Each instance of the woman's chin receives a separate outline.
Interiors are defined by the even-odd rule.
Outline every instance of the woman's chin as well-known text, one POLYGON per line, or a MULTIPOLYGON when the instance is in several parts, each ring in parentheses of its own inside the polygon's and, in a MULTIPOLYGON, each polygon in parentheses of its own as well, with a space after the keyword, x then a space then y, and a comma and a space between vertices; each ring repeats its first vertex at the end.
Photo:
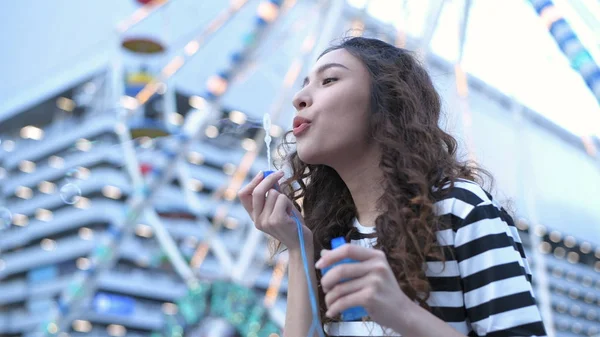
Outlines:
POLYGON ((322 160, 319 160, 319 158, 318 154, 310 151, 306 151, 299 149, 297 149, 298 158, 305 164, 314 165, 322 164, 322 160))

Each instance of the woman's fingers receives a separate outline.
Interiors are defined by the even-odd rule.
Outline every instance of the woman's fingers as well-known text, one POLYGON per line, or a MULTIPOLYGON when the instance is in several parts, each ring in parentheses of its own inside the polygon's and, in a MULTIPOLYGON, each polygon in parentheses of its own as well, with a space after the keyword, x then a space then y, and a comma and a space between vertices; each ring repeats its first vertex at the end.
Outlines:
POLYGON ((291 210, 290 207, 291 203, 288 198, 288 197, 283 194, 278 193, 278 195, 272 211, 271 215, 275 222, 279 223, 283 223, 290 215, 291 210))
POLYGON ((351 280, 337 284, 335 287, 325 294, 325 301, 327 308, 330 308, 334 302, 340 298, 349 294, 357 292, 361 290, 365 285, 365 280, 362 279, 365 277, 351 280))
POLYGON ((270 218, 276 203, 280 194, 274 190, 270 190, 267 195, 261 216, 262 218, 259 224, 255 220, 255 224, 259 230, 262 230, 265 225, 268 225, 269 218, 270 218))
POLYGON ((348 280, 359 278, 367 274, 371 269, 371 261, 367 261, 359 263, 345 263, 335 266, 324 275, 321 280, 321 284, 324 292, 328 292, 341 282, 348 280))
POLYGON ((264 203, 265 203, 266 193, 275 186, 278 181, 283 175, 283 171, 279 171, 268 176, 258 183, 251 193, 252 197, 252 212, 251 214, 255 222, 263 211, 264 203))
MULTIPOLYGON (((370 297, 372 293, 371 288, 365 286, 364 282, 361 283, 361 287, 358 291, 352 292, 344 296, 340 297, 328 305, 328 309, 326 312, 326 317, 332 318, 336 316, 343 311, 349 308, 360 306, 364 306, 365 299, 370 297)), ((368 312, 369 309, 365 307, 368 312)))
POLYGON ((248 214, 252 215, 253 211, 252 202, 252 193, 258 184, 262 181, 263 177, 263 173, 261 170, 253 179, 248 185, 239 190, 238 194, 238 198, 239 198, 243 206, 248 213, 248 214))

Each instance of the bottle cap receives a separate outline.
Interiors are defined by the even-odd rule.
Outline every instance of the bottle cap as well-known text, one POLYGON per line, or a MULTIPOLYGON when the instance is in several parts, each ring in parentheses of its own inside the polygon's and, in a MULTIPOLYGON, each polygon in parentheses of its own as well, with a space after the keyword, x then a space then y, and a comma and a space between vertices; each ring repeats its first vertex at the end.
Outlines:
POLYGON ((335 249, 345 244, 346 244, 345 238, 343 237, 336 237, 331 240, 331 243, 332 249, 335 249))
POLYGON ((271 170, 266 170, 268 171, 264 171, 263 174, 263 179, 270 175, 271 174, 275 172, 271 170))

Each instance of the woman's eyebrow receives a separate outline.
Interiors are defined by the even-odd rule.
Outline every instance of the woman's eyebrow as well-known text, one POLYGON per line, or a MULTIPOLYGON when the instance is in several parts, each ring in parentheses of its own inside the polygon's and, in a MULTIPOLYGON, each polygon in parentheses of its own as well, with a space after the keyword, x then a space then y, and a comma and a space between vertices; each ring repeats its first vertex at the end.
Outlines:
MULTIPOLYGON (((316 74, 319 74, 330 68, 336 67, 340 67, 345 69, 350 70, 349 68, 342 64, 338 63, 328 63, 321 66, 317 69, 316 74)), ((305 77, 303 81, 303 87, 306 86, 309 82, 309 81, 308 77, 305 77)))

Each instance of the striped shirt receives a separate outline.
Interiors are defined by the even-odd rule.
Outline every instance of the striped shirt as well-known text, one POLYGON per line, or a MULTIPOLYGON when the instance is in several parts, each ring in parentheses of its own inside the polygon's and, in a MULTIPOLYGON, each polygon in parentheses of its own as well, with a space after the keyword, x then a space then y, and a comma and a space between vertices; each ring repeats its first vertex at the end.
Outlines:
MULTIPOLYGON (((452 257, 448 256, 445 263, 438 261, 427 261, 426 274, 431 286, 431 292, 428 301, 432 313, 463 334, 470 336, 545 336, 546 334, 531 286, 531 272, 517 230, 512 219, 504 209, 496 204, 492 197, 477 184, 471 181, 461 179, 455 183, 454 188, 441 200, 435 203, 436 214, 449 223, 452 227, 437 232, 438 244, 454 252, 452 257)), ((325 324, 325 331, 331 336, 401 336, 389 329, 385 329, 373 322, 340 322, 325 324)), ((351 243, 371 248, 376 242, 375 228, 363 226, 355 219, 354 225, 360 234, 351 239, 351 243)))

